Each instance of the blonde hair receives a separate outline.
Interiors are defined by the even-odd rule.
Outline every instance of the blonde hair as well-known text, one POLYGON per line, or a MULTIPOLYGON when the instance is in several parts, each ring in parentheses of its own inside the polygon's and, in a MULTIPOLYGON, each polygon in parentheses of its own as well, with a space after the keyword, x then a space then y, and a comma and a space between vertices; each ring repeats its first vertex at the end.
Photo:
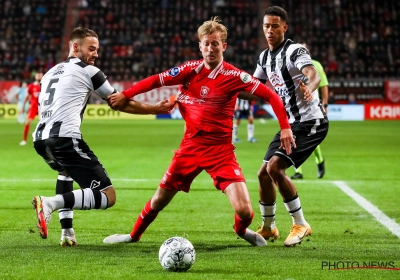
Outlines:
POLYGON ((227 28, 222 24, 220 18, 219 20, 217 16, 211 18, 211 20, 207 21, 206 21, 199 27, 197 31, 199 40, 201 40, 204 35, 209 35, 215 32, 219 31, 221 35, 221 40, 224 44, 225 43, 227 38, 227 28))

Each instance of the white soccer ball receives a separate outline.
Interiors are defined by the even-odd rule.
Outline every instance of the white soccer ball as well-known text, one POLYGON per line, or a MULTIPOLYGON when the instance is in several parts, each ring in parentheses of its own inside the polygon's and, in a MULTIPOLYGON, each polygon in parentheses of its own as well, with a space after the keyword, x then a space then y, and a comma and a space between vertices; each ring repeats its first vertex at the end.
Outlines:
POLYGON ((180 237, 173 237, 166 240, 161 246, 159 252, 159 260, 163 268, 168 271, 186 271, 192 266, 195 261, 195 250, 192 244, 187 239, 180 237))

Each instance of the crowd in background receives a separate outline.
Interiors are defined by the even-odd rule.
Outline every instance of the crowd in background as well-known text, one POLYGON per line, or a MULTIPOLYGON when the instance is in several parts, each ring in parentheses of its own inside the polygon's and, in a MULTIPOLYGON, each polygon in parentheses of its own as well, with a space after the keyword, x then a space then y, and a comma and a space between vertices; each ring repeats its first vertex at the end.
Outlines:
POLYGON ((1 0, 0 11, 0 80, 33 80, 36 71, 45 71, 54 66, 57 61, 57 54, 61 50, 60 46, 62 41, 66 11, 67 0, 20 0, 16 1, 6 0, 1 0))
MULTIPOLYGON (((76 0, 77 23, 73 26, 83 26, 92 29, 98 33, 100 41, 100 57, 95 64, 106 73, 110 80, 118 81, 125 80, 135 81, 170 68, 188 60, 202 58, 195 42, 197 27, 216 14, 228 28, 228 47, 224 56, 225 60, 253 74, 259 52, 266 47, 262 31, 262 6, 269 1, 246 0, 133 0, 76 0)), ((375 1, 338 0, 298 1, 282 0, 278 1, 272 0, 271 4, 280 6, 286 9, 289 15, 289 29, 286 37, 298 42, 306 41, 309 45, 312 57, 322 63, 330 79, 347 78, 400 78, 399 22, 397 16, 400 10, 400 1, 375 1)), ((63 37, 70 34, 63 34, 67 10, 67 0, 3 0, 0 9, 0 80, 19 80, 31 78, 38 69, 46 71, 67 54, 61 54, 63 37)))
POLYGON ((371 0, 364 1, 352 0, 320 0, 316 1, 300 0, 296 1, 286 0, 273 0, 271 4, 283 6, 289 14, 289 29, 286 36, 298 42, 305 40, 311 47, 311 56, 321 62, 327 74, 330 79, 345 78, 400 78, 400 51, 398 47, 400 43, 400 23, 399 19, 400 1, 392 0, 375 1, 371 0))

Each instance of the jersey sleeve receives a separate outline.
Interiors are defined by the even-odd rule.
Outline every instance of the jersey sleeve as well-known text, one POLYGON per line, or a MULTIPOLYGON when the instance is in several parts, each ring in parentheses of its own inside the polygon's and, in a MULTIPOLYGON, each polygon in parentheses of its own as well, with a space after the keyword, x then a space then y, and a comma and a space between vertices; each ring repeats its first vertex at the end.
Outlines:
POLYGON ((96 67, 91 65, 88 65, 88 66, 84 68, 88 74, 91 80, 91 82, 93 86, 92 90, 96 92, 100 97, 104 99, 113 93, 117 92, 116 91, 111 85, 107 79, 104 73, 96 67))
POLYGON ((313 65, 310 55, 307 49, 304 47, 298 44, 297 44, 293 46, 298 46, 300 47, 295 48, 291 54, 290 55, 290 60, 294 63, 295 67, 301 71, 302 71, 303 68, 310 65, 313 65))
POLYGON ((178 67, 174 67, 161 73, 146 78, 139 82, 135 84, 130 88, 123 91, 122 94, 127 98, 131 98, 139 94, 144 93, 163 86, 179 85, 184 84, 191 69, 184 66, 188 63, 185 64, 178 67))
POLYGON ((263 51, 260 55, 257 64, 256 69, 253 75, 253 77, 254 77, 260 80, 267 81, 268 79, 268 77, 265 72, 263 68, 266 65, 262 65, 266 63, 266 61, 267 51, 263 51))
POLYGON ((322 65, 321 64, 321 63, 315 60, 312 60, 313 63, 316 69, 318 74, 320 77, 320 82, 319 86, 320 88, 324 86, 328 86, 329 85, 327 77, 322 65))

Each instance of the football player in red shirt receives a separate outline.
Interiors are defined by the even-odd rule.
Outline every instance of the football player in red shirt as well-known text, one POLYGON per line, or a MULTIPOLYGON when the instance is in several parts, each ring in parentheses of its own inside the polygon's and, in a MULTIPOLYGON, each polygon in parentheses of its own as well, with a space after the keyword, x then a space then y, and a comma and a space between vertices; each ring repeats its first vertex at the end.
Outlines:
POLYGON ((40 92, 40 82, 43 76, 43 72, 37 72, 35 75, 35 80, 33 83, 29 84, 27 92, 28 92, 23 104, 21 113, 24 113, 25 104, 28 102, 30 105, 27 116, 27 119, 24 126, 23 136, 23 140, 20 143, 21 146, 26 145, 29 131, 31 123, 35 118, 38 114, 38 99, 40 92))
POLYGON ((147 78, 139 82, 132 87, 118 94, 114 94, 108 97, 108 103, 112 108, 122 110, 132 96, 163 86, 181 85, 176 101, 182 115, 186 122, 186 127, 183 139, 179 148, 176 152, 169 167, 165 173, 155 194, 147 203, 136 221, 130 234, 121 234, 112 235, 104 239, 104 243, 138 242, 143 233, 157 215, 172 199, 178 191, 189 192, 190 186, 195 177, 204 170, 212 177, 215 187, 226 194, 235 212, 234 223, 234 231, 243 239, 255 246, 266 246, 266 241, 262 236, 248 228, 254 215, 248 191, 242 171, 236 159, 232 142, 232 134, 233 116, 238 92, 245 91, 262 98, 270 103, 277 115, 281 130, 281 145, 289 153, 295 144, 283 104, 279 96, 248 74, 227 63, 223 59, 223 53, 226 49, 227 28, 215 17, 198 28, 198 35, 200 40, 199 47, 203 56, 202 60, 188 62, 180 66, 147 78))

